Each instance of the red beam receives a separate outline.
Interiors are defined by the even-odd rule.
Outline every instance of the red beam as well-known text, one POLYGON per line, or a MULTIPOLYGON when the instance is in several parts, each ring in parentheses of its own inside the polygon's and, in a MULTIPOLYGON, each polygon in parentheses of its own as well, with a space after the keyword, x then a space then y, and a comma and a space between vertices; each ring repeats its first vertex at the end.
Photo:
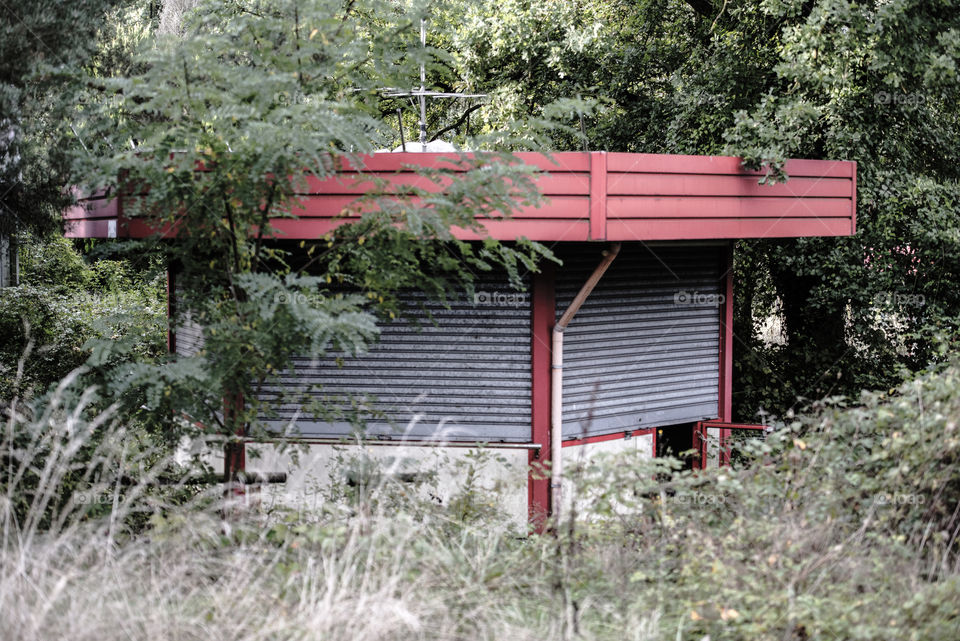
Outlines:
MULTIPOLYGON (((290 213, 301 218, 327 218, 344 215, 357 218, 365 211, 374 211, 377 207, 375 201, 371 199, 365 200, 356 195, 315 195, 311 196, 301 196, 297 202, 291 204, 290 213)), ((534 218, 555 219, 560 218, 587 219, 590 211, 590 200, 584 196, 561 196, 549 197, 548 203, 541 207, 526 206, 517 209, 512 215, 512 219, 534 218)), ((409 202, 417 207, 423 203, 420 198, 412 197, 409 202)))
MULTIPOLYGON (((748 170, 743 168, 739 158, 726 156, 710 156, 654 154, 610 153, 608 157, 608 171, 613 172, 633 172, 663 174, 675 173, 682 174, 716 174, 764 176, 765 170, 748 170)), ((832 177, 849 178, 853 176, 855 162, 795 159, 786 161, 784 168, 785 173, 791 177, 832 177)))
MULTIPOLYGON (((360 174, 344 174, 322 179, 312 176, 307 177, 305 190, 301 191, 301 195, 359 195, 380 190, 387 194, 407 194, 414 190, 421 190, 431 193, 439 193, 453 181, 449 176, 443 176, 436 180, 415 173, 411 170, 402 172, 366 171, 360 174)), ((559 172, 542 174, 532 177, 539 192, 545 195, 578 195, 587 196, 590 192, 590 175, 583 172, 559 172)))
POLYGON ((608 212, 607 195, 607 154, 603 152, 592 152, 591 156, 590 193, 590 240, 604 240, 606 236, 606 225, 608 212))
POLYGON ((806 198, 811 197, 823 197, 851 199, 851 180, 847 178, 821 178, 793 177, 788 182, 766 185, 759 184, 757 176, 732 175, 618 173, 609 173, 608 193, 612 196, 625 195, 660 196, 695 196, 782 197, 806 198))
POLYGON ((562 442, 562 447, 569 447, 616 440, 623 440, 634 437, 653 434, 655 440, 655 432, 657 428, 643 428, 641 429, 622 431, 613 433, 580 438, 569 439, 562 442))
MULTIPOLYGON (((784 184, 757 185, 761 172, 743 170, 738 158, 639 154, 575 153, 517 154, 518 159, 551 173, 534 178, 547 199, 542 208, 522 208, 509 220, 484 221, 492 237, 507 241, 523 236, 540 241, 621 240, 669 240, 850 235, 855 230, 856 164, 851 162, 799 160, 787 162, 785 168, 792 180, 784 184)), ((271 226, 290 239, 314 239, 354 219, 341 217, 347 210, 357 217, 363 208, 355 201, 380 177, 390 193, 402 194, 417 186, 432 194, 442 187, 414 173, 410 167, 468 169, 451 154, 399 153, 360 157, 358 163, 365 173, 357 174, 349 162, 343 160, 340 175, 324 179, 307 178, 307 191, 292 211, 303 220, 274 219, 271 226)), ((144 221, 132 220, 127 228, 123 216, 123 198, 92 198, 64 212, 69 237, 144 237, 156 231, 144 221)), ((453 230, 458 237, 471 240, 482 236, 475 231, 453 230)), ((176 227, 168 225, 159 230, 166 237, 176 236, 176 227)))
POLYGON ((850 198, 731 197, 726 196, 612 196, 607 199, 608 205, 607 216, 611 219, 647 219, 708 218, 713 219, 736 218, 842 218, 849 224, 850 198))
POLYGON ((724 303, 721 308, 721 334, 720 338, 719 415, 725 421, 732 420, 732 391, 733 369, 733 305, 734 287, 733 278, 734 256, 734 246, 731 242, 722 255, 721 286, 724 296, 724 303))

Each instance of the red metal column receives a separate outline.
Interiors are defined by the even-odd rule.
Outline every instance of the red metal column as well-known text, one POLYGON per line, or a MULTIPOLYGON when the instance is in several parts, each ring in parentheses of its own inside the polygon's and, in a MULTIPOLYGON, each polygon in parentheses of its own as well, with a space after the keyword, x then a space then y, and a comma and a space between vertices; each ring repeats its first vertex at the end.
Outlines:
POLYGON ((731 241, 725 253, 724 285, 723 289, 725 298, 723 308, 723 317, 721 323, 723 333, 722 340, 721 363, 721 418, 728 422, 732 420, 732 397, 733 363, 733 296, 734 243, 731 241))
POLYGON ((534 275, 532 284, 531 355, 532 377, 532 442, 540 446, 540 450, 532 450, 529 455, 530 472, 528 478, 528 510, 530 522, 540 531, 544 527, 550 504, 549 486, 550 436, 551 333, 555 320, 555 301, 554 294, 555 272, 552 266, 543 266, 543 273, 534 275))
MULTIPOLYGON (((733 354, 733 296, 734 242, 730 242, 724 254, 722 266, 722 289, 725 298, 722 308, 720 344, 719 409, 720 420, 729 423, 732 419, 733 354)), ((719 437, 720 445, 720 465, 728 464, 729 460, 729 454, 727 444, 730 434, 730 429, 721 428, 719 437)))
POLYGON ((595 241, 607 239, 607 152, 591 152, 590 160, 590 239, 595 241))

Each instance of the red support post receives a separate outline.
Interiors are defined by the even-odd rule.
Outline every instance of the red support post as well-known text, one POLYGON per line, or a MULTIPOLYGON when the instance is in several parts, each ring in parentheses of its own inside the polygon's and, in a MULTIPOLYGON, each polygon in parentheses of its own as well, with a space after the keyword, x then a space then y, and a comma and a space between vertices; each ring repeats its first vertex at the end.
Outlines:
POLYGON ((236 434, 237 439, 228 441, 224 447, 224 473, 223 477, 227 496, 243 496, 245 492, 245 487, 242 482, 241 476, 245 471, 245 443, 239 438, 244 436, 242 424, 237 417, 243 412, 243 397, 239 395, 224 397, 224 422, 225 426, 237 425, 236 434))
POLYGON ((549 485, 550 437, 551 332, 555 321, 555 301, 554 294, 555 272, 552 266, 544 266, 543 272, 534 275, 532 284, 531 355, 532 379, 532 442, 540 446, 538 450, 531 450, 528 460, 529 465, 528 486, 528 513, 531 524, 540 532, 545 525, 550 505, 549 485))
MULTIPOLYGON (((719 417, 721 421, 729 423, 732 419, 733 352, 733 300, 734 242, 731 242, 724 253, 723 262, 721 266, 723 276, 721 285, 724 293, 724 301, 722 307, 720 346, 719 407, 719 417)), ((729 463, 729 451, 727 444, 730 434, 730 430, 726 428, 720 428, 719 442, 720 446, 720 466, 729 463)))

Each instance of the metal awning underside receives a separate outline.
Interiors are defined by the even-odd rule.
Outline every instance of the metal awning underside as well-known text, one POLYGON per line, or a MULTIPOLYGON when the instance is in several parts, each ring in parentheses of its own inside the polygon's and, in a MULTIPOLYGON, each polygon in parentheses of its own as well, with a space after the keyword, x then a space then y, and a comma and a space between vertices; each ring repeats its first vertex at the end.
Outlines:
MULTIPOLYGON (((537 241, 735 239, 740 238, 842 236, 855 233, 856 205, 856 162, 790 159, 785 167, 789 182, 761 186, 762 172, 744 170, 738 157, 696 156, 591 152, 565 152, 552 154, 518 153, 517 158, 544 171, 536 183, 548 200, 539 208, 522 208, 509 219, 484 221, 487 234, 502 241, 524 237, 537 241)), ((299 196, 301 207, 293 210, 297 217, 272 219, 273 234, 276 238, 313 239, 360 217, 351 205, 360 197, 376 188, 375 178, 400 193, 411 186, 436 191, 441 187, 414 172, 416 167, 456 169, 452 154, 399 152, 364 156, 362 172, 349 168, 326 180, 309 179, 306 191, 299 196)), ((77 238, 146 237, 158 232, 175 237, 175 226, 158 231, 140 219, 124 217, 124 197, 85 199, 65 213, 67 236, 77 238)), ((456 237, 469 240, 479 238, 475 231, 454 229, 456 237)))

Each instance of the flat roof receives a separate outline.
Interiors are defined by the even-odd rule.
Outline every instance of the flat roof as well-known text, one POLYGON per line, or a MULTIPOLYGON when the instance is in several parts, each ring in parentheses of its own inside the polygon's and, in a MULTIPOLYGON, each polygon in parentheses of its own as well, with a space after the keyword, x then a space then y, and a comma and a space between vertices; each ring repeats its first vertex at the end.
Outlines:
MULTIPOLYGON (((737 157, 583 152, 519 153, 515 157, 543 171, 534 180, 546 200, 539 208, 522 207, 507 218, 481 221, 488 235, 503 241, 523 237, 539 241, 631 241, 841 236, 855 234, 856 212, 856 162, 819 160, 787 160, 784 170, 790 179, 784 183, 759 185, 764 172, 745 170, 737 157)), ((435 192, 444 187, 415 172, 417 168, 440 168, 463 171, 454 154, 396 152, 360 157, 361 168, 348 166, 328 179, 307 178, 307 188, 297 196, 299 203, 290 210, 297 218, 271 218, 272 238, 311 239, 320 237, 338 226, 359 220, 358 198, 379 188, 402 195, 412 187, 435 192)), ((64 213, 67 238, 142 238, 158 233, 175 238, 176 225, 157 230, 147 220, 124 216, 124 201, 137 196, 87 197, 64 213)), ((476 231, 454 228, 455 237, 467 240, 482 238, 476 231)))

